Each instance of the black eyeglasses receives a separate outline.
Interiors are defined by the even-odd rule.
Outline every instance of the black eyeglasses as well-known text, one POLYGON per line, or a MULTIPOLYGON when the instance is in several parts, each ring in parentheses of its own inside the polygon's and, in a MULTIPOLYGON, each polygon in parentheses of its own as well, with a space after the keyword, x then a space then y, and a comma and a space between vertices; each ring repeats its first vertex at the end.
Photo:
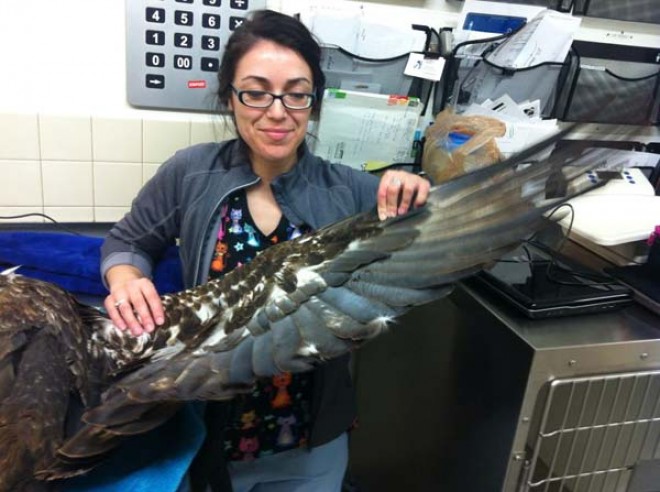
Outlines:
POLYGON ((238 90, 232 85, 230 86, 240 102, 244 105, 251 108, 264 109, 270 107, 276 99, 280 100, 285 108, 292 110, 300 110, 309 109, 314 103, 315 99, 315 95, 311 93, 293 92, 285 93, 277 95, 271 92, 260 90, 238 90))

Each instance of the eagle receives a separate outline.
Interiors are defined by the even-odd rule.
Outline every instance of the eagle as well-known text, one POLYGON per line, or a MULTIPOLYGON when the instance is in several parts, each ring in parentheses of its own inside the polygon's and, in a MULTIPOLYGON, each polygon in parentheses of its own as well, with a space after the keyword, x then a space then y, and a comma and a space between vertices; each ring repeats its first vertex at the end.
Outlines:
POLYGON ((74 296, 56 285, 19 275, 14 268, 0 273, 0 491, 47 490, 49 481, 83 474, 104 460, 121 442, 165 424, 189 400, 226 400, 251 390, 256 379, 286 371, 302 372, 355 349, 385 331, 403 312, 449 294, 452 284, 481 270, 545 225, 553 209, 570 197, 550 198, 549 183, 574 179, 603 157, 575 139, 549 153, 555 143, 566 136, 571 127, 509 159, 432 187, 426 204, 406 214, 380 221, 375 211, 352 216, 317 231, 267 249, 248 264, 206 284, 162 297, 167 321, 153 333, 135 337, 117 329, 101 310, 79 303, 74 296))

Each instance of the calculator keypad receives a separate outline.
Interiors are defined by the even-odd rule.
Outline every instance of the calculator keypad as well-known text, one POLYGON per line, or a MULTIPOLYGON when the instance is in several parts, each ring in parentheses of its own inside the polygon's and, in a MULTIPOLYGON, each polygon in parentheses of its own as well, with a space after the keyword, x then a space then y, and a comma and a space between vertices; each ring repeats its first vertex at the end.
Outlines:
POLYGON ((126 0, 127 24, 127 94, 129 104, 138 107, 162 109, 179 109, 210 112, 216 112, 215 93, 217 86, 217 73, 224 48, 229 36, 244 20, 252 10, 265 8, 266 0, 126 0))

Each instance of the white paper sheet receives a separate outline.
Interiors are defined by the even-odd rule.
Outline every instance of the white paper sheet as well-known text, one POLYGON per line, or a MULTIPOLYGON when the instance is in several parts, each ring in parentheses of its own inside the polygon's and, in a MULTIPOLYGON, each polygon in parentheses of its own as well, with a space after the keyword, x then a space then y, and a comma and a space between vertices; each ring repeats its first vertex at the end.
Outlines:
POLYGON ((404 54, 413 51, 423 50, 426 36, 423 32, 413 30, 410 25, 402 25, 395 19, 388 20, 384 18, 375 20, 368 19, 358 4, 351 8, 343 5, 341 9, 330 4, 326 7, 315 6, 301 18, 323 45, 340 47, 354 54, 370 58, 387 58, 404 54))
MULTIPOLYGON (((516 104, 509 96, 503 96, 494 101, 487 100, 480 105, 473 104, 465 110, 464 115, 479 115, 492 117, 504 122, 506 129, 505 136, 495 138, 498 148, 504 157, 508 157, 550 136, 558 131, 557 120, 541 120, 534 116, 530 117, 524 113, 523 108, 535 102, 526 101, 521 105, 516 104), (502 106, 499 111, 490 108, 502 106)), ((551 148, 543 155, 549 155, 551 148)))
POLYGON ((563 62, 569 52, 574 36, 580 25, 581 19, 567 14, 549 10, 544 10, 526 24, 523 28, 496 48, 488 57, 488 61, 496 65, 511 68, 520 68, 533 66, 546 62, 563 62))
POLYGON ((332 162, 344 163, 361 170, 367 161, 382 161, 390 163, 400 162, 407 163, 413 162, 412 146, 423 104, 416 98, 412 98, 330 89, 325 92, 319 126, 319 137, 315 147, 316 154, 332 162))

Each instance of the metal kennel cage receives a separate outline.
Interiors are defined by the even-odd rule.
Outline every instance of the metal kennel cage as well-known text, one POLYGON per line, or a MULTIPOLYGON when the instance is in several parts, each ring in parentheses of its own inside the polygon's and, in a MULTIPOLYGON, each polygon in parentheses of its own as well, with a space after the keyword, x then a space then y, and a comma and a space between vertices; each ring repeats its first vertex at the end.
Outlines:
POLYGON ((648 488, 643 475, 657 457, 660 445, 660 371, 655 370, 574 378, 558 379, 548 383, 546 394, 536 416, 538 427, 533 425, 529 436, 528 451, 530 458, 525 466, 519 491, 544 492, 626 492, 635 488, 641 491, 660 490, 660 483, 650 484, 653 488, 648 488))

